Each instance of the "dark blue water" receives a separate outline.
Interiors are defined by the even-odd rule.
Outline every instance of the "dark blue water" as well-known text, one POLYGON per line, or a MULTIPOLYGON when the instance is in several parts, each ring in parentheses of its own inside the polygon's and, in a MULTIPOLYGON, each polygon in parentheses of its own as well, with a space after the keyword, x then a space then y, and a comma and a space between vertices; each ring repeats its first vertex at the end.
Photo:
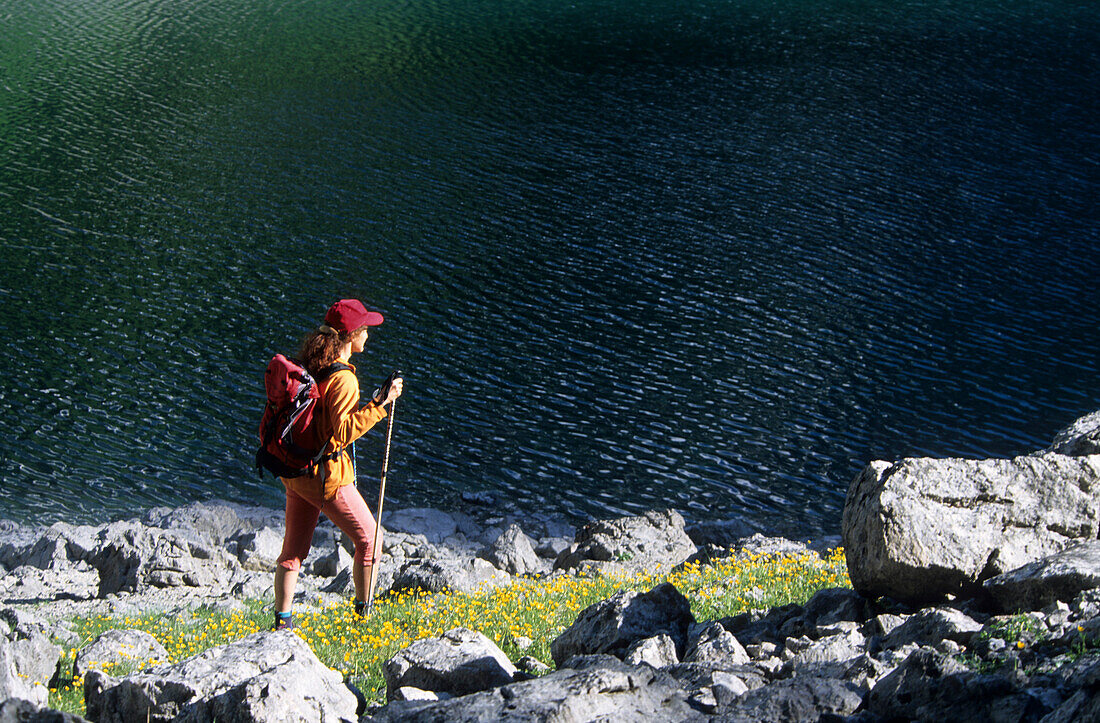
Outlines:
MULTIPOLYGON (((451 506, 462 491, 488 491, 527 510, 561 510, 579 519, 671 506, 696 519, 741 516, 764 528, 807 534, 836 531, 848 481, 868 460, 913 455, 984 457, 1032 452, 1078 416, 1099 408, 1097 306, 1100 146, 1100 9, 1083 2, 634 1, 528 2, 300 2, 0 0, 0 401, 3 516, 24 521, 102 520, 211 497, 279 506, 280 488, 250 470, 266 360, 291 350, 335 298, 355 296, 388 315, 357 365, 365 388, 398 366, 407 371, 407 394, 399 403, 388 488, 393 504, 451 506)), ((375 485, 383 437, 378 430, 358 446, 362 484, 375 485)))

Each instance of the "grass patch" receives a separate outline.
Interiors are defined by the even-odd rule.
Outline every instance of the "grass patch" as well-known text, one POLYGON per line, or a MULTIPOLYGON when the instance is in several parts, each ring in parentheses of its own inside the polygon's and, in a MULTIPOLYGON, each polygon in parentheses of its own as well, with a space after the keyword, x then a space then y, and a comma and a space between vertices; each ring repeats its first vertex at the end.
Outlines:
POLYGON ((1040 621, 1030 614, 1018 614, 994 619, 981 630, 975 638, 980 641, 996 638, 1004 640, 1007 645, 1021 647, 1042 641, 1048 636, 1047 631, 1040 621))
MULTIPOLYGON (((395 594, 379 598, 370 619, 358 618, 349 600, 320 610, 297 607, 295 617, 296 630, 325 664, 349 678, 370 700, 384 701, 383 662, 418 639, 437 636, 457 626, 475 628, 491 639, 514 661, 528 654, 553 667, 549 644, 587 607, 622 590, 646 591, 660 583, 671 582, 688 598, 697 621, 711 620, 753 609, 765 609, 790 603, 803 603, 819 589, 850 586, 842 549, 835 549, 822 558, 816 555, 757 555, 738 560, 729 559, 703 565, 688 565, 673 574, 657 571, 626 576, 560 577, 543 580, 520 578, 510 584, 474 594, 452 593, 431 595, 395 594)), ((243 612, 222 613, 201 609, 184 618, 159 614, 138 616, 78 618, 72 623, 82 642, 64 649, 67 660, 108 629, 139 629, 152 635, 167 649, 171 663, 271 627, 271 604, 253 600, 243 612)), ((84 715, 83 680, 69 680, 50 691, 50 707, 84 715)), ((109 674, 120 675, 130 671, 108 670, 109 674)))

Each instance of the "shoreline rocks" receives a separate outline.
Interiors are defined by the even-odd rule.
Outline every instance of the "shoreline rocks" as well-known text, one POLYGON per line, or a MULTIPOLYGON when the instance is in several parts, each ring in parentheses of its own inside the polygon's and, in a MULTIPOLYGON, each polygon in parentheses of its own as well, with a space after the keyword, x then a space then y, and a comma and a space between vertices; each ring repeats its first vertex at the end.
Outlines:
POLYGON ((1100 530, 1100 455, 1077 457, 1049 454, 1004 460, 908 459, 893 463, 873 461, 852 482, 843 514, 842 529, 852 585, 868 596, 890 595, 901 600, 926 603, 950 596, 979 594, 982 582, 1079 542, 1096 539, 1100 530))
MULTIPOLYGON (((669 720, 774 721, 945 719, 1048 721, 1090 720, 1100 715, 1100 487, 1094 443, 1100 433, 1100 414, 1081 419, 1048 450, 1012 460, 907 460, 871 463, 851 484, 841 528, 854 589, 823 589, 804 604, 747 612, 719 620, 696 620, 682 594, 667 582, 645 592, 619 593, 586 609, 550 646, 556 670, 546 671, 530 659, 517 666, 477 630, 457 629, 405 648, 385 664, 388 705, 371 710, 294 635, 261 632, 172 665, 151 664, 144 671, 118 678, 91 668, 85 678, 89 717, 95 720, 348 720, 552 720, 566 713, 577 721, 617 717, 669 720)), ((48 637, 65 638, 64 617, 76 614, 179 610, 199 604, 232 607, 244 596, 270 595, 271 568, 282 534, 280 512, 219 503, 191 505, 97 527, 58 524, 33 532, 12 523, 0 524, 0 591, 9 607, 0 612, 0 714, 38 719, 77 720, 42 708, 45 679, 57 673, 59 649, 48 637)), ((597 574, 772 552, 817 554, 804 544, 758 535, 735 537, 736 523, 689 528, 675 510, 594 522, 576 531, 555 518, 475 517, 417 508, 399 513, 383 540, 384 590, 506 583, 515 574, 597 574)), ((324 604, 346 594, 350 581, 347 545, 330 525, 315 534, 315 553, 300 580, 298 604, 324 604)))

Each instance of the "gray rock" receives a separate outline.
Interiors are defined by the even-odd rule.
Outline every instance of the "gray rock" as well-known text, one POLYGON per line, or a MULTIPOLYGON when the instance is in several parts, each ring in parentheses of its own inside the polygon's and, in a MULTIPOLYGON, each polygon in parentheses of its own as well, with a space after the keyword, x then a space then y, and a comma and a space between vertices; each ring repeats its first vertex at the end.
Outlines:
POLYGON ((189 722, 302 721, 357 721, 357 699, 343 683, 340 675, 320 662, 306 643, 295 634, 265 632, 252 635, 230 644, 213 648, 180 663, 158 667, 119 679, 92 670, 85 679, 85 695, 88 717, 100 723, 127 723, 141 720, 189 722))
POLYGON ((440 544, 457 533, 458 525, 454 517, 446 512, 431 508, 411 508, 404 510, 399 510, 386 514, 385 522, 386 529, 402 533, 423 535, 427 541, 433 544, 440 544))
POLYGON ((424 690, 410 686, 405 686, 394 691, 390 697, 390 701, 438 701, 442 698, 446 698, 453 697, 446 694, 441 694, 431 691, 424 690))
POLYGON ((537 675, 541 675, 550 672, 551 668, 540 660, 532 656, 527 655, 520 658, 517 662, 517 668, 526 673, 537 675))
POLYGON ((924 609, 911 616, 886 636, 882 642, 882 647, 888 649, 900 648, 906 645, 914 643, 921 645, 935 646, 944 640, 949 640, 965 645, 969 644, 972 637, 983 628, 981 624, 960 611, 951 608, 940 607, 924 609))
MULTIPOLYGON (((324 577, 335 577, 346 571, 350 572, 353 566, 353 557, 341 544, 334 544, 326 550, 319 550, 317 555, 311 560, 309 568, 312 575, 324 577)), ((380 557, 380 565, 385 564, 380 557)))
POLYGON ((708 714, 713 714, 723 705, 727 705, 735 699, 749 690, 762 687, 765 683, 758 671, 746 666, 727 666, 716 664, 692 662, 694 663, 682 663, 666 667, 664 671, 677 680, 687 693, 690 705, 698 710, 708 714))
POLYGON ((437 723, 441 721, 550 723, 554 721, 608 721, 612 720, 703 721, 707 718, 688 704, 685 691, 667 674, 647 666, 630 666, 605 656, 577 661, 580 667, 562 669, 542 677, 436 703, 392 704, 381 710, 371 721, 386 723, 391 721, 437 723))
POLYGON ((781 643, 784 636, 780 636, 780 630, 789 630, 792 626, 792 621, 797 621, 796 626, 805 629, 809 626, 802 618, 804 608, 796 603, 769 609, 763 616, 753 613, 743 613, 736 616, 724 618, 719 621, 726 629, 735 635, 742 644, 781 643))
POLYGON ((1084 591, 1075 597, 1070 604, 1071 612, 1076 615, 1079 619, 1090 619, 1100 616, 1100 589, 1084 591))
POLYGON ((777 681, 764 687, 749 691, 719 709, 718 714, 711 720, 729 723, 815 723, 825 716, 842 717, 852 715, 862 703, 862 694, 852 686, 841 681, 828 678, 801 677, 777 681))
POLYGON ((495 541, 485 556, 488 561, 498 568, 512 575, 520 576, 525 575, 532 575, 549 572, 551 566, 541 559, 534 550, 530 540, 518 525, 512 524, 495 541))
POLYGON ((39 602, 63 599, 74 600, 84 600, 96 597, 100 586, 100 573, 85 562, 76 562, 66 569, 44 569, 28 565, 23 565, 12 570, 0 580, 0 596, 8 603, 29 602, 39 602))
POLYGON ((29 638, 35 636, 61 639, 68 643, 71 633, 69 621, 56 621, 41 617, 22 607, 0 608, 0 630, 4 631, 8 637, 29 638))
POLYGON ((270 572, 282 551, 283 533, 270 527, 264 527, 257 530, 247 531, 236 537, 238 559, 243 569, 270 572))
POLYGON ((940 720, 1038 720, 1049 710, 1036 690, 1026 690, 1021 681, 1012 676, 974 673, 956 661, 932 650, 922 648, 910 654, 898 668, 881 679, 866 696, 864 706, 873 719, 940 720))
POLYGON ((808 627, 817 627, 830 625, 837 622, 846 621, 864 623, 871 617, 872 611, 870 601, 851 588, 833 588, 817 591, 804 606, 801 617, 806 620, 808 627))
POLYGON ((273 576, 271 572, 255 572, 241 571, 234 575, 228 587, 233 597, 237 599, 246 598, 261 598, 274 595, 273 586, 273 576))
POLYGON ((1004 460, 906 459, 896 463, 872 462, 855 478, 849 488, 842 519, 842 529, 852 587, 868 597, 888 596, 906 602, 938 601, 948 595, 968 595, 977 591, 982 581, 1050 555, 1080 541, 1096 539, 1100 523, 1100 456, 1072 457, 1050 454, 1004 460))
POLYGON ((45 707, 48 699, 47 687, 56 676, 61 652, 60 647, 52 643, 40 632, 20 630, 13 631, 3 623, 4 637, 0 638, 0 699, 17 698, 29 701, 40 707, 45 707))
POLYGON ((673 676, 688 692, 696 692, 704 688, 711 687, 715 684, 715 673, 719 672, 734 675, 745 684, 748 689, 756 689, 766 685, 767 681, 761 670, 754 665, 733 665, 722 663, 713 663, 685 662, 665 667, 663 670, 673 676))
POLYGON ((98 573, 85 561, 95 538, 95 528, 58 522, 48 528, 21 528, 16 541, 5 544, 0 552, 3 564, 12 570, 0 580, 0 593, 6 599, 14 601, 50 600, 59 598, 82 599, 95 596, 99 581, 98 573))
POLYGON ((29 701, 16 698, 0 701, 0 723, 88 723, 85 719, 76 715, 60 711, 40 707, 29 701))
POLYGON ((383 670, 389 700, 394 700, 395 690, 409 686, 434 692, 462 696, 513 682, 517 670, 504 653, 490 640, 479 632, 463 628, 455 628, 438 637, 419 640, 396 654, 384 663, 383 670))
POLYGON ((701 630, 698 636, 688 641, 683 662, 715 663, 722 663, 730 665, 742 665, 751 662, 749 655, 736 638, 716 622, 712 622, 701 630))
POLYGON ((148 526, 176 532, 178 536, 195 541, 209 547, 224 547, 226 543, 242 533, 267 527, 274 528, 281 537, 285 523, 283 510, 242 505, 227 501, 216 500, 205 502, 197 502, 177 508, 161 507, 151 509, 143 515, 141 522, 148 526))
POLYGON ((226 585, 240 564, 221 548, 206 547, 185 534, 151 527, 132 521, 111 523, 100 530, 98 547, 90 556, 89 562, 99 571, 100 581, 99 593, 101 597, 121 591, 133 592, 149 587, 171 587, 186 586, 207 588, 226 585))
POLYGON ((722 548, 730 549, 736 547, 742 539, 749 537, 757 532, 747 521, 741 518, 730 518, 722 521, 706 521, 688 525, 685 530, 694 544, 700 547, 712 545, 722 548))
POLYGON ((675 644, 671 637, 666 634, 662 634, 636 641, 626 651, 622 661, 630 665, 647 664, 655 668, 661 668, 679 663, 675 644))
POLYGON ((908 616, 895 615, 887 613, 883 613, 876 616, 867 622, 864 628, 868 635, 873 635, 884 636, 888 635, 904 623, 908 616))
POLYGON ((856 630, 835 634, 812 642, 784 664, 784 672, 788 675, 804 673, 813 668, 815 674, 821 675, 823 668, 832 671, 834 676, 843 675, 849 662, 864 655, 866 651, 867 639, 856 630), (839 664, 832 668, 822 666, 822 664, 832 665, 839 664))
POLYGON ((686 533, 683 518, 672 509, 659 512, 648 512, 644 515, 590 523, 577 531, 574 544, 555 561, 554 568, 567 570, 580 567, 587 561, 599 563, 617 563, 632 569, 659 570, 670 570, 694 554, 697 548, 686 533))
POLYGON ((436 549, 423 534, 407 534, 385 529, 382 540, 383 554, 392 556, 396 560, 401 560, 433 557, 436 553, 436 549))
POLYGON ((751 556, 770 555, 793 556, 805 554, 820 555, 806 544, 782 537, 771 537, 756 533, 737 542, 734 550, 737 558, 746 558, 751 556))
POLYGON ((150 663, 155 664, 168 660, 170 654, 152 635, 138 630, 108 630, 86 647, 79 651, 74 661, 73 672, 75 677, 82 677, 92 670, 111 673, 113 668, 126 665, 132 669, 139 669, 150 663))
POLYGON ((1100 721, 1100 689, 1079 689, 1054 710, 1042 719, 1042 723, 1080 723, 1086 721, 1100 721))
POLYGON ((536 553, 539 557, 554 560, 563 552, 569 549, 572 543, 570 538, 562 537, 544 537, 539 539, 538 543, 534 548, 536 553))
POLYGON ((684 649, 688 627, 694 622, 687 599, 670 583, 664 583, 645 593, 630 591, 620 591, 607 600, 596 603, 582 611, 572 625, 551 643, 551 655, 558 666, 570 658, 577 655, 604 654, 623 656, 635 642, 661 634, 666 634, 673 640, 678 650, 684 649))
POLYGON ((419 590, 432 593, 450 590, 472 593, 489 586, 507 584, 511 579, 508 574, 496 568, 488 561, 477 558, 462 560, 452 558, 420 559, 407 561, 395 576, 391 587, 392 591, 419 590))
POLYGON ((1082 417, 1077 420, 1070 426, 1056 435, 1051 446, 1048 451, 1053 453, 1072 456, 1091 455, 1100 454, 1100 410, 1082 417))
POLYGON ((1001 611, 1010 612, 1039 610, 1058 601, 1071 602, 1084 591, 1100 587, 1100 541, 1091 540, 1074 545, 1066 549, 985 581, 982 586, 988 591, 1001 611))
POLYGON ((57 522, 41 532, 33 544, 24 549, 17 564, 31 566, 46 570, 67 570, 75 563, 86 559, 95 545, 95 536, 96 528, 88 526, 75 526, 62 522, 57 522))

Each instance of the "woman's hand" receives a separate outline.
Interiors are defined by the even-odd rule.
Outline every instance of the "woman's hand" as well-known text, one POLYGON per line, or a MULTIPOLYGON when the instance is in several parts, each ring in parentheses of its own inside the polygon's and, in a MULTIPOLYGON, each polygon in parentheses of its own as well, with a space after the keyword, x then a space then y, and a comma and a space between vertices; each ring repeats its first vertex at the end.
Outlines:
POLYGON ((399 377, 393 380, 389 387, 386 398, 382 401, 382 406, 390 404, 398 398, 402 394, 403 388, 403 379, 399 377))

